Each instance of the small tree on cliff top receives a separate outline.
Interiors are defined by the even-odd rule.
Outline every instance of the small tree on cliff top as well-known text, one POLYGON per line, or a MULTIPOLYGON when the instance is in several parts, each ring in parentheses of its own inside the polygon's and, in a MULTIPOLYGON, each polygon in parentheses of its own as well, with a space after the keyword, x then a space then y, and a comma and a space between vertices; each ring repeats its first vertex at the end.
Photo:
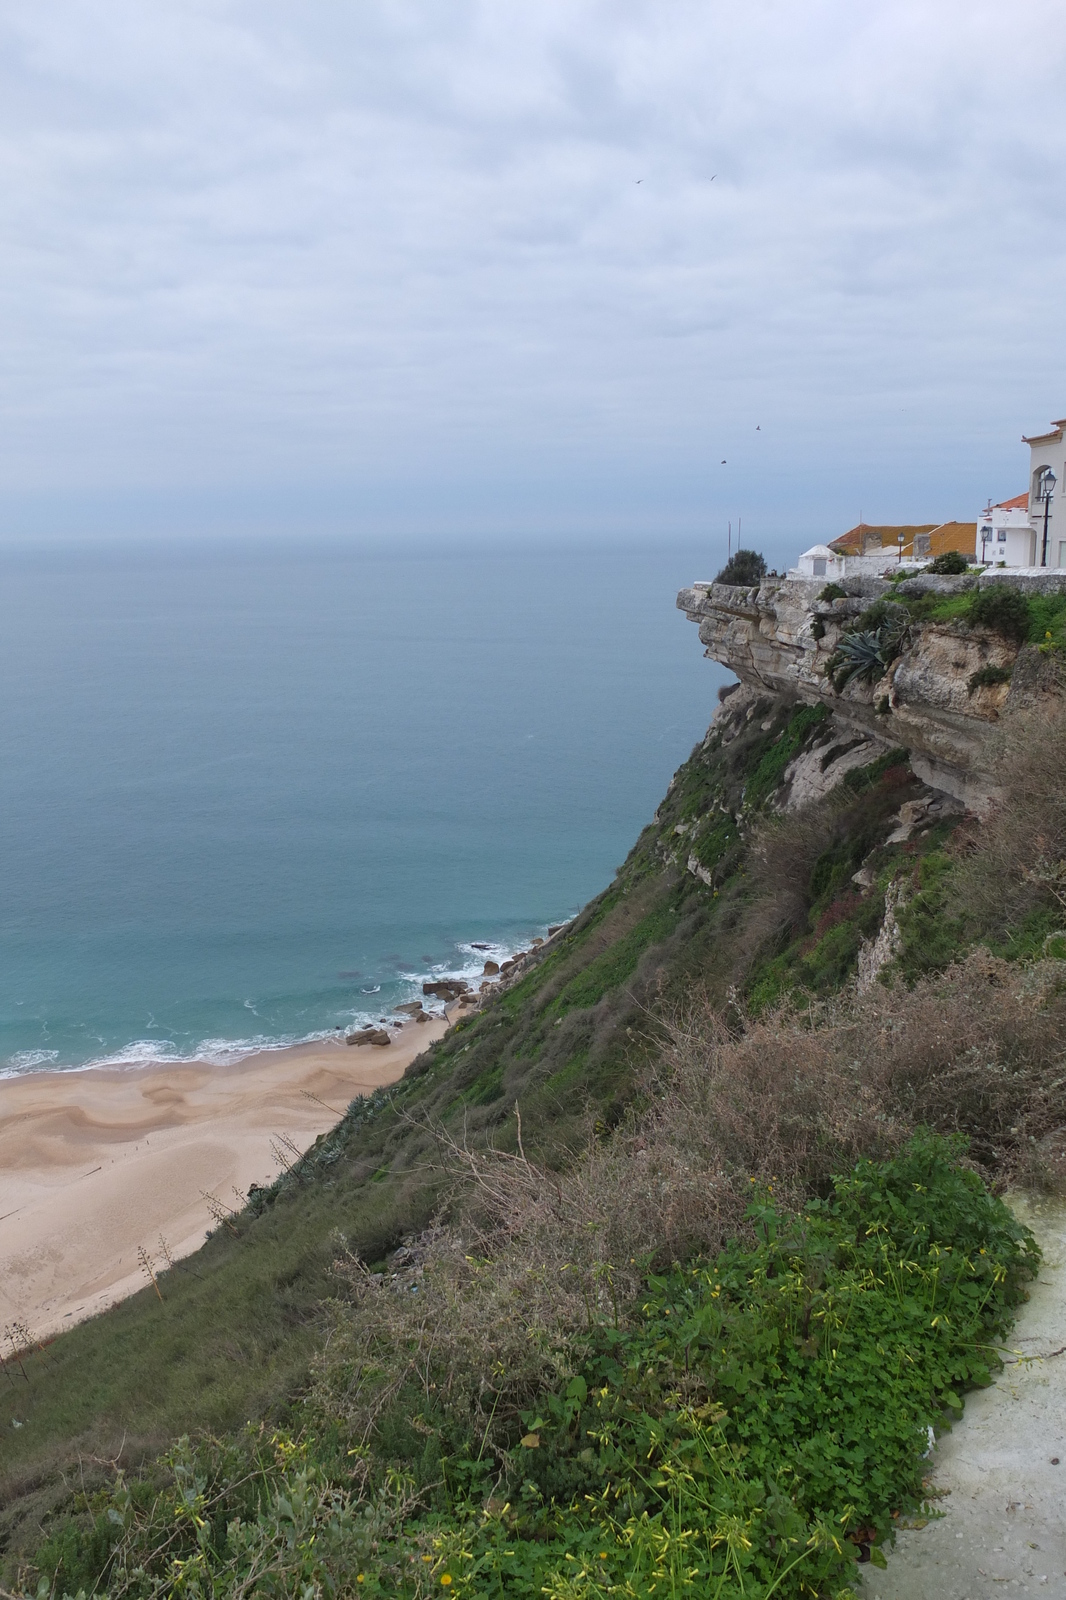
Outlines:
POLYGON ((734 586, 753 587, 760 584, 766 572, 766 562, 761 554, 751 550, 738 549, 717 575, 715 582, 734 586))

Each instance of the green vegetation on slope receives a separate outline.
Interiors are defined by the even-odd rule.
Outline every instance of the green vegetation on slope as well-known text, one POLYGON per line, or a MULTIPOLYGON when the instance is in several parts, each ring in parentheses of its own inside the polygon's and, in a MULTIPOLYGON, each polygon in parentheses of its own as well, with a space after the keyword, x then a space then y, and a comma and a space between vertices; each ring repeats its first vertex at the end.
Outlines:
MULTIPOLYGON (((703 1273, 729 1238, 755 1250, 747 1182, 774 1183, 784 1231, 859 1158, 889 1159, 915 1126, 964 1127, 987 1177, 1039 1160, 1061 1106, 1063 1032, 1055 980, 1018 999, 990 964, 950 969, 943 992, 921 989, 981 936, 1006 955, 1049 962, 1061 955, 1062 719, 1037 727, 1008 758, 1019 785, 1008 816, 960 851, 950 820, 931 821, 906 840, 888 843, 902 801, 929 797, 898 750, 852 773, 828 800, 794 817, 774 811, 792 758, 816 750, 826 764, 843 746, 824 710, 738 696, 682 769, 612 885, 510 983, 416 1062, 402 1083, 358 1102, 299 1164, 161 1279, 162 1303, 149 1290, 25 1358, 0 1391, 5 1473, 0 1533, 12 1573, 38 1547, 41 1524, 69 1510, 72 1481, 104 1494, 121 1456, 133 1510, 111 1503, 126 1536, 178 1474, 195 1524, 197 1496, 216 1497, 195 1540, 225 1562, 244 1560, 221 1523, 237 1507, 253 1559, 273 1562, 285 1594, 303 1541, 414 1539, 421 1568, 443 1575, 436 1538, 475 1542, 482 1520, 508 1548, 519 1534, 495 1504, 515 1460, 559 1463, 549 1519, 562 1517, 573 1488, 566 1452, 550 1445, 552 1418, 596 1378, 597 1339, 644 1340, 653 1291, 685 1263, 703 1273), (840 993, 893 892, 902 940, 893 968, 919 987, 894 1014, 818 1020, 817 1002, 840 993), (443 1295, 435 1322, 421 1290, 366 1297, 366 1270, 394 1268, 403 1239, 430 1239, 442 1207, 479 1243, 427 1258, 443 1295), (494 1149, 528 1187, 512 1196, 521 1236, 479 1223, 468 1180, 494 1149), (181 1434, 226 1436, 191 1447, 167 1469, 147 1464, 181 1434), (528 1308, 565 1281, 573 1304, 533 1317, 528 1308), (258 1531, 259 1485, 290 1508, 258 1531), (788 1029, 773 1008, 802 996, 806 1021, 788 1029), (973 1031, 994 997, 1010 1004, 992 1032, 973 1031), (331 1357, 365 1338, 340 1387, 331 1357), (682 1035, 697 1055, 661 1078, 682 1035), (707 997, 708 1029, 684 1020, 697 995, 707 997), (574 1215, 559 1238, 543 1229, 561 1205, 574 1215), (518 1424, 546 1440, 516 1457, 518 1424), (668 1140, 646 1118, 677 1112, 668 1140), (460 1475, 435 1499, 446 1457, 460 1475), (459 1412, 440 1395, 466 1384, 459 1412), (381 1404, 364 1408, 369 1371, 381 1404), (422 1320, 394 1320, 408 1302, 422 1320), (251 1501, 234 1500, 242 1476, 251 1501), (449 1367, 428 1376, 445 1349, 449 1367)), ((109 1546, 83 1509, 51 1548, 68 1584, 101 1571, 109 1546)), ((790 1512, 822 1528, 829 1509, 795 1503, 790 1512)), ((649 1426, 681 1412, 641 1402, 649 1426)), ((664 1483, 682 1459, 662 1455, 664 1483)))
POLYGON ((116 1599, 181 1593, 228 1598, 247 1593, 420 1596, 443 1589, 464 1596, 573 1597, 684 1595, 756 1600, 840 1592, 859 1552, 884 1564, 881 1546, 898 1515, 921 1505, 927 1432, 960 1414, 965 1389, 988 1382, 1001 1363, 996 1350, 1038 1255, 1031 1237, 943 1142, 925 1137, 886 1163, 863 1162, 794 1218, 780 1214, 770 1193, 755 1194, 747 1210, 758 1239, 648 1277, 631 1322, 621 1323, 608 1298, 571 1343, 572 1373, 514 1421, 501 1464, 473 1434, 448 1451, 442 1409, 424 1392, 408 1402, 427 1445, 429 1484, 382 1471, 337 1436, 336 1407, 306 1406, 301 1434, 251 1435, 228 1446, 177 1447, 158 1485, 120 1485, 83 1501, 90 1527, 58 1527, 37 1558, 46 1590, 58 1596, 105 1591, 116 1599))
POLYGON ((971 625, 985 627, 1018 644, 1026 643, 1060 649, 1066 646, 1066 593, 1026 594, 1006 583, 967 589, 953 595, 928 594, 918 597, 894 596, 894 602, 905 609, 914 620, 940 622, 961 621, 971 625))

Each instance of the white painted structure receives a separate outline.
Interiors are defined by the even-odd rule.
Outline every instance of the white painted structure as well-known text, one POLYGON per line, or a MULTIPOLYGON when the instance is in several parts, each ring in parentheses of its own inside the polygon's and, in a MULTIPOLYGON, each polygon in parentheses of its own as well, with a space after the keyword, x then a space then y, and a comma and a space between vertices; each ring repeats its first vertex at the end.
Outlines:
POLYGON ((1031 451, 1028 513, 1030 526, 1034 535, 1033 567, 1066 569, 1066 512, 1063 508, 1066 486, 1066 418, 1055 421, 1050 431, 1042 435, 1024 437, 1022 441, 1029 445, 1031 451), (1050 473, 1055 481, 1051 484, 1050 473))
POLYGON ((807 579, 825 578, 827 582, 844 576, 845 558, 838 555, 825 544, 817 544, 799 556, 796 569, 791 569, 789 575, 807 579))
POLYGON ((984 567, 1031 568, 1037 565, 1037 545, 1035 531, 1030 521, 1028 492, 987 508, 978 519, 977 542, 977 558, 984 567))
MULTIPOLYGON (((800 554, 796 567, 788 569, 787 578, 794 580, 823 579, 827 582, 860 577, 879 577, 891 572, 899 565, 898 555, 887 547, 880 554, 842 555, 821 543, 800 554)), ((929 558, 914 560, 908 558, 902 563, 910 571, 920 570, 929 564, 929 558)))

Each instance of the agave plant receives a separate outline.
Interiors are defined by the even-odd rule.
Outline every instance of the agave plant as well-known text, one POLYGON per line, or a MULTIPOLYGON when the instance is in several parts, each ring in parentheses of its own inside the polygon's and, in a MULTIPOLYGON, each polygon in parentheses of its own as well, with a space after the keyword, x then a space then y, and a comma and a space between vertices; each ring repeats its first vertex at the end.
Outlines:
POLYGON ((880 679, 889 665, 900 653, 905 643, 909 617, 905 607, 889 603, 881 603, 870 611, 863 620, 875 621, 875 626, 865 629, 858 628, 841 636, 834 655, 834 684, 838 691, 854 678, 873 683, 880 679))
POLYGON ((840 639, 836 653, 840 668, 834 676, 838 691, 854 678, 871 682, 877 681, 883 674, 887 665, 883 650, 883 642, 879 630, 850 632, 840 639))

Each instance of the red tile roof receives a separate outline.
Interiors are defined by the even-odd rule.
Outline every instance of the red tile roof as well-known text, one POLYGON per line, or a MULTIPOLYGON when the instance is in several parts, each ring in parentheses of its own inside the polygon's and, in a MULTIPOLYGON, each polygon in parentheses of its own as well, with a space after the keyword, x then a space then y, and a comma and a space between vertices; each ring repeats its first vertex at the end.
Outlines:
POLYGON ((1003 510, 1028 508, 1028 492, 1016 496, 1006 501, 997 503, 993 509, 1003 509, 1003 510))
POLYGON ((890 525, 870 525, 860 523, 838 538, 829 542, 829 547, 839 554, 850 555, 861 554, 868 543, 876 546, 878 539, 882 550, 897 552, 899 547, 898 534, 904 533, 904 550, 912 546, 914 534, 931 533, 937 525, 931 524, 912 526, 890 525))
POLYGON ((976 556, 976 524, 952 521, 938 525, 874 525, 860 524, 835 540, 829 541, 829 548, 840 555, 883 554, 887 557, 894 555, 898 558, 901 550, 899 535, 903 534, 902 555, 904 559, 914 559, 914 540, 916 535, 929 535, 928 555, 934 557, 955 549, 969 556, 976 556))

